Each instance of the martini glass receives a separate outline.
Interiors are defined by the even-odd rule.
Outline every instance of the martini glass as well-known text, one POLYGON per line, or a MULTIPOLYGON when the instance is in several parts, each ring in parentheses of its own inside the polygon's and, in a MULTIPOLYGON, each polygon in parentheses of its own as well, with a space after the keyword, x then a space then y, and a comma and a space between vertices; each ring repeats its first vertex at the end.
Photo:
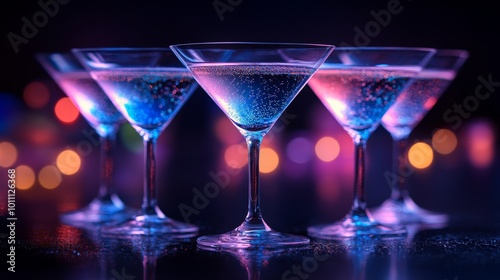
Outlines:
POLYGON ((99 86, 93 80, 89 74, 71 52, 64 52, 60 53, 42 53, 36 54, 36 59, 63 90, 65 94, 69 97, 82 115, 99 136, 100 140, 101 159, 100 166, 101 177, 98 195, 86 206, 80 209, 61 214, 61 220, 66 224, 82 226, 86 225, 113 222, 126 219, 131 215, 131 211, 116 194, 113 185, 113 153, 116 140, 116 134, 121 124, 125 123, 125 118, 115 107, 99 86))
POLYGON ((234 247, 238 248, 261 247, 266 248, 309 244, 309 238, 275 231, 266 224, 261 213, 259 169, 259 150, 263 138, 333 49, 333 46, 324 45, 277 43, 223 42, 221 43, 202 43, 175 45, 171 46, 178 57, 188 68, 200 85, 234 124, 246 140, 249 154, 249 192, 247 216, 242 223, 232 231, 221 234, 202 236, 197 239, 198 245, 209 247, 234 247))
POLYGON ((380 223, 372 217, 366 206, 365 195, 365 162, 366 144, 373 131, 379 126, 381 119, 385 113, 395 101, 399 94, 407 87, 436 50, 427 48, 373 47, 349 48, 336 48, 336 49, 309 81, 309 86, 338 122, 352 138, 355 146, 355 169, 354 200, 350 212, 340 221, 331 224, 315 225, 308 228, 309 235, 319 238, 331 239, 342 238, 351 238, 363 236, 380 237, 390 237, 401 236, 407 233, 404 227, 395 226, 391 227, 380 223))
POLYGON ((407 168, 407 159, 403 155, 407 152, 409 136, 413 130, 433 107, 446 90, 469 55, 467 51, 461 50, 439 49, 434 55, 430 61, 418 75, 412 84, 400 95, 395 103, 382 118, 381 124, 391 135, 393 139, 393 175, 399 179, 393 181, 391 196, 378 207, 370 210, 375 218, 387 224, 445 224, 448 220, 448 215, 423 209, 415 203, 409 194, 406 180, 398 172, 407 168))
POLYGON ((96 48, 92 49, 72 49, 76 56, 88 70, 93 79, 98 83, 117 108, 143 138, 145 159, 143 201, 141 209, 132 217, 123 222, 101 228, 102 235, 125 238, 136 235, 154 236, 168 234, 183 234, 199 231, 196 226, 171 219, 164 214, 158 206, 157 199, 156 170, 156 145, 157 139, 196 89, 197 84, 190 73, 178 60, 169 48, 96 48))

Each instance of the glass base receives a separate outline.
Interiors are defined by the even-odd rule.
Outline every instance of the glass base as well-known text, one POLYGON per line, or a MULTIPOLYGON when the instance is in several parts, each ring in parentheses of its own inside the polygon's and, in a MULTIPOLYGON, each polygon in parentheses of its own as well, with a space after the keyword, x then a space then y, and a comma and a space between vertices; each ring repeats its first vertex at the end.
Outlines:
POLYGON ((412 224, 429 225, 445 225, 448 221, 448 215, 434 212, 423 209, 416 204, 411 198, 406 198, 403 200, 388 199, 380 206, 371 210, 371 212, 375 219, 385 224, 391 224, 408 225, 412 224))
POLYGON ((121 200, 116 196, 112 196, 110 200, 95 199, 84 208, 60 214, 60 219, 62 223, 75 226, 83 226, 95 224, 103 224, 123 221, 131 217, 133 213, 131 209, 125 206, 121 200))
POLYGON ((271 229, 263 222, 262 226, 250 225, 245 222, 239 227, 229 232, 223 234, 202 236, 197 239, 197 244, 202 247, 219 248, 264 248, 269 249, 282 248, 290 246, 301 246, 310 244, 310 239, 304 236, 300 236, 291 234, 278 232, 271 229))
POLYGON ((135 236, 165 236, 163 235, 189 236, 194 233, 198 233, 198 227, 193 225, 173 220, 173 219, 159 215, 148 215, 140 214, 123 222, 105 226, 100 229, 100 234, 105 237, 124 238, 135 236))
POLYGON ((367 215, 360 216, 348 215, 341 221, 332 224, 318 225, 308 227, 308 234, 312 237, 323 239, 344 239, 365 237, 374 238, 392 238, 405 237, 408 233, 404 227, 400 226, 391 226, 382 224, 367 215))

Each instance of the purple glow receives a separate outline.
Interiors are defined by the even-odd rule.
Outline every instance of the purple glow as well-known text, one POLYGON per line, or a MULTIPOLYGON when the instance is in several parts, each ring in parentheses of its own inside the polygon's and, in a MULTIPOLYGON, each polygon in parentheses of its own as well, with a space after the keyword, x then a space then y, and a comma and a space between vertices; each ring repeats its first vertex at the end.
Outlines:
POLYGON ((474 166, 480 168, 485 168, 490 166, 493 161, 495 152, 495 146, 496 136, 493 127, 490 122, 486 121, 477 121, 470 126, 467 130, 467 152, 469 159, 474 166))
POLYGON ((307 138, 301 137, 297 137, 290 141, 287 146, 286 149, 287 154, 291 161, 297 163, 301 163, 301 164, 309 162, 312 158, 314 153, 314 149, 312 143, 307 138))

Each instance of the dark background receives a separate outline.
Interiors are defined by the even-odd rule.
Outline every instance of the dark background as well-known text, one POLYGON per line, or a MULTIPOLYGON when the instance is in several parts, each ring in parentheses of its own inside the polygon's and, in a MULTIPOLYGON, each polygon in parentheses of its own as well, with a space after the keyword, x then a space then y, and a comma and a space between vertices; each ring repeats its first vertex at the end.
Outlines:
MULTIPOLYGON (((91 128, 81 117, 71 125, 63 124, 54 117, 53 106, 64 94, 34 59, 35 52, 66 51, 75 47, 166 47, 172 44, 209 41, 259 41, 324 43, 336 45, 404 46, 464 49, 470 52, 469 58, 448 90, 412 133, 411 141, 428 141, 436 128, 452 128, 459 138, 459 146, 450 156, 436 155, 433 164, 425 170, 416 170, 409 178, 412 196, 421 206, 460 217, 461 224, 470 221, 486 226, 500 224, 500 170, 498 138, 493 162, 485 168, 477 168, 470 163, 466 155, 464 135, 474 123, 485 121, 498 131, 498 88, 455 128, 442 117, 444 112, 474 96, 479 76, 500 82, 498 12, 493 1, 455 1, 399 0, 402 11, 364 41, 357 41, 356 28, 363 30, 374 21, 373 12, 378 13, 394 1, 330 0, 326 1, 254 0, 231 1, 235 5, 220 18, 211 0, 165 1, 114 1, 73 0, 59 5, 59 10, 15 52, 8 38, 10 32, 22 36, 23 16, 32 22, 33 15, 42 9, 36 1, 4 1, 0 10, 1 25, 0 76, 0 140, 15 143, 20 155, 15 164, 29 164, 37 171, 44 165, 53 163, 52 157, 65 147, 75 148, 84 138, 80 131, 91 128), (36 80, 45 82, 51 90, 50 103, 42 109, 30 109, 21 98, 26 84, 36 80), (41 145, 29 141, 29 131, 50 127, 54 141, 41 145)), ((265 219, 271 227, 288 232, 304 234, 308 225, 339 220, 351 206, 354 163, 350 139, 306 86, 286 111, 294 116, 282 131, 274 134, 273 146, 282 156, 277 171, 262 176, 262 208, 265 219), (341 144, 339 159, 327 164, 315 161, 305 165, 291 164, 285 155, 285 143, 297 135, 308 135, 315 139, 325 133, 335 135, 341 144), (326 193, 319 192, 320 176, 332 185, 326 193)), ((30 240, 30 245, 20 246, 19 270, 28 272, 30 262, 39 263, 30 271, 41 271, 56 278, 57 270, 68 274, 70 279, 86 279, 86 275, 97 275, 97 261, 85 266, 77 265, 98 256, 96 247, 81 241, 79 233, 71 227, 59 227, 57 213, 85 206, 96 194, 99 180, 99 153, 97 148, 83 159, 81 171, 72 176, 63 176, 62 184, 54 190, 45 190, 37 183, 29 190, 17 192, 18 240, 30 240)), ((158 140, 158 162, 159 206, 169 216, 182 220, 179 204, 193 205, 194 188, 201 190, 214 179, 208 174, 227 170, 222 158, 225 145, 215 134, 214 123, 224 116, 204 92, 199 88, 158 140)), ((478 275, 498 276, 498 258, 496 233, 473 246, 464 241, 475 236, 461 231, 456 243, 452 233, 451 238, 438 234, 422 241, 413 251, 414 255, 421 256, 431 264, 421 271, 422 279, 487 279, 478 275), (463 255, 471 250, 477 254, 463 255)), ((190 221, 200 226, 205 232, 218 233, 232 229, 243 220, 246 210, 246 168, 243 168, 199 214, 190 216, 190 221)), ((379 205, 390 194, 383 173, 391 169, 391 138, 385 130, 379 128, 368 141, 367 199, 369 207, 379 205)), ((142 151, 130 152, 119 139, 117 147, 116 176, 117 192, 129 206, 140 207, 142 193, 142 151)), ((181 257, 164 259, 158 267, 163 271, 174 268, 177 277, 187 271, 195 275, 216 271, 219 278, 235 273, 244 278, 244 273, 233 258, 202 257, 187 249, 181 257), (228 269, 227 262, 235 263, 228 269)), ((0 167, 0 216, 5 215, 5 184, 7 171, 0 167)), ((344 271, 341 263, 333 262, 320 268, 315 280, 334 271, 344 271)), ((301 262, 299 258, 283 264, 274 275, 278 277, 292 265, 301 262)), ((141 261, 133 261, 139 274, 141 261)))
MULTIPOLYGON (((74 47, 143 46, 167 46, 178 43, 210 41, 259 41, 324 43, 338 45, 411 46, 464 49, 470 51, 470 57, 449 89, 412 134, 412 139, 428 139, 435 128, 449 128, 453 123, 443 120, 443 113, 455 103, 460 104, 468 97, 474 95, 479 76, 500 80, 498 72, 498 34, 495 9, 486 1, 383 1, 233 1, 237 5, 222 13, 222 21, 213 5, 214 1, 89 1, 73 0, 64 5, 60 4, 58 12, 36 31, 26 44, 19 44, 17 55, 7 37, 10 32, 22 35, 22 17, 26 17, 32 22, 33 15, 42 9, 36 1, 15 1, 2 9, 2 56, 0 91, 20 97, 23 89, 32 80, 42 80, 49 83, 53 82, 33 58, 35 52, 52 51, 64 51, 74 47), (357 37, 356 27, 363 30, 375 20, 373 14, 387 9, 388 3, 399 3, 401 13, 392 14, 385 27, 381 26, 363 41, 357 37)), ((210 169, 210 160, 220 154, 213 136, 213 120, 221 113, 200 88, 165 133, 173 136, 163 136, 170 145, 189 144, 172 148, 172 157, 178 156, 177 164, 168 164, 176 178, 186 184, 200 187, 211 178, 190 176, 197 167, 206 175, 210 169)), ((324 116, 326 112, 309 88, 307 86, 287 110, 297 116, 281 135, 291 135, 296 131, 309 130, 317 126, 318 119, 311 120, 312 111, 324 116)), ((383 145, 382 149, 372 148, 373 158, 384 159, 376 161, 368 176, 376 182, 384 183, 380 173, 389 167, 390 138, 384 130, 378 129, 369 141, 369 147, 383 145)), ((496 125, 495 111, 498 98, 495 91, 487 100, 481 101, 477 109, 463 120, 463 124, 485 118, 496 125)), ((442 197, 443 203, 454 209, 466 209, 468 204, 480 211, 485 205, 481 198, 490 198, 495 183, 486 181, 491 185, 484 197, 464 203, 442 197)), ((450 185, 461 171, 440 166, 438 161, 426 173, 437 172, 444 182, 439 185, 450 185)), ((387 188, 374 189, 368 188, 369 202, 373 205, 380 203, 387 194, 387 188)), ((73 127, 59 124, 59 133, 82 130, 87 125, 81 118, 73 127)), ((433 207, 444 208, 432 194, 422 193, 433 207)), ((64 94, 53 85, 53 102, 64 94)), ((336 124, 327 115, 318 122, 336 124)), ((8 138, 14 134, 4 128, 2 138, 8 138)), ((80 136, 76 134, 69 136, 70 141, 78 141, 80 136)), ((453 196, 450 189, 445 189, 444 196, 453 196)), ((458 135, 466 126, 462 125, 456 131, 458 135)), ((274 180, 288 180, 275 175, 274 180)), ((20 109, 31 110, 21 103, 20 109)), ((493 167, 483 173, 492 174, 493 167)), ((416 180, 430 177, 414 176, 416 180)), ((47 108, 42 114, 52 114, 47 108)), ((477 182, 472 174, 471 184, 477 182)), ((1 119, 8 123, 14 120, 1 119)), ((430 180, 421 183, 430 184, 430 180)), ((471 199, 467 194, 464 198, 471 199)))
MULTIPOLYGON (((50 159, 40 158, 41 150, 58 149, 65 146, 75 147, 82 139, 81 130, 89 127, 82 118, 72 125, 62 124, 53 117, 52 108, 56 100, 64 95, 34 59, 35 52, 66 51, 75 47, 163 47, 179 43, 211 41, 252 41, 299 42, 358 45, 355 28, 363 29, 374 20, 371 11, 378 13, 393 1, 368 1, 352 0, 330 1, 284 1, 242 0, 219 18, 212 1, 112 1, 72 0, 59 7, 59 11, 15 52, 7 36, 11 32, 22 35, 22 17, 32 18, 41 9, 37 1, 11 1, 1 7, 0 92, 12 97, 14 106, 2 106, 0 141, 7 140, 22 146, 18 165, 24 160, 50 163, 50 159), (58 140, 53 145, 37 146, 25 140, 19 130, 31 128, 19 119, 29 114, 45 115, 52 120, 58 140), (24 87, 33 80, 41 80, 50 85, 52 92, 51 100, 47 108, 34 110, 24 105, 21 95, 24 87)), ((470 52, 469 58, 448 90, 414 131, 410 140, 428 140, 436 128, 451 128, 452 123, 445 121, 442 113, 475 94, 479 75, 500 82, 499 64, 498 11, 493 5, 494 1, 441 1, 401 0, 402 12, 392 15, 390 21, 362 43, 372 46, 401 46, 464 49, 470 52)), ((271 227, 290 232, 303 232, 311 223, 328 222, 341 218, 350 207, 352 196, 353 163, 351 143, 307 85, 286 111, 296 116, 276 138, 283 141, 281 146, 274 141, 276 149, 283 151, 286 140, 297 134, 320 130, 329 126, 343 141, 341 161, 327 165, 309 165, 291 172, 284 156, 276 172, 262 176, 262 201, 264 216, 271 227), (321 196, 316 191, 315 171, 331 167, 332 182, 340 189, 335 198, 317 203, 321 196)), ((500 86, 494 92, 471 113, 455 131, 459 138, 459 147, 451 156, 437 156, 429 168, 417 171, 410 177, 414 200, 427 208, 466 217, 486 223, 497 223, 500 212, 500 185, 498 151, 490 167, 477 169, 468 162, 460 138, 474 121, 488 121, 496 131, 500 86)), ((193 188, 201 189, 212 180, 208 173, 222 171, 225 167, 221 162, 223 145, 214 134, 214 123, 223 114, 202 90, 198 89, 159 139, 159 202, 166 215, 182 220, 178 207, 181 203, 192 204, 193 188)), ((66 202, 73 201, 83 207, 97 192, 99 152, 96 148, 83 162, 82 171, 74 176, 64 177, 62 185, 53 191, 47 191, 37 185, 17 195, 18 212, 24 219, 25 228, 57 220, 57 214, 66 202)), ((234 228, 242 221, 246 210, 246 168, 231 180, 231 188, 224 189, 197 215, 190 220, 211 232, 221 232, 234 228)), ((367 194, 369 206, 377 206, 388 196, 389 191, 382 174, 391 168, 391 137, 382 129, 378 129, 368 142, 367 194)), ((140 207, 142 191, 142 154, 129 152, 118 142, 117 191, 128 205, 140 207)))

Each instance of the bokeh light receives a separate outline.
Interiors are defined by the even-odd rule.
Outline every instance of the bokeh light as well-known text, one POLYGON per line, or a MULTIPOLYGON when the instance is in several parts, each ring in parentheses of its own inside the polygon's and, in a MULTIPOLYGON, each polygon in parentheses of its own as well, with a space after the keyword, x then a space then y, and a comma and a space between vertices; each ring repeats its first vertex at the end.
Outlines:
POLYGON ((15 182, 16 180, 16 188, 21 190, 25 190, 29 189, 34 185, 35 181, 35 174, 32 168, 26 165, 20 165, 15 169, 16 171, 15 182))
POLYGON ((298 163, 306 163, 310 161, 314 155, 313 151, 314 149, 312 143, 307 138, 303 137, 298 137, 291 140, 287 145, 286 150, 287 154, 291 161, 298 163))
POLYGON ((474 123, 468 128, 466 133, 467 143, 467 154, 469 159, 473 165, 479 168, 484 168, 489 166, 493 162, 495 151, 495 143, 496 139, 494 131, 491 125, 487 122, 482 121, 474 123))
POLYGON ((72 175, 79 171, 81 164, 81 159, 79 155, 75 152, 71 150, 63 150, 58 156, 56 162, 56 164, 61 173, 65 174, 66 175, 72 175))
POLYGON ((11 129, 16 129, 18 124, 17 121, 18 117, 24 113, 22 102, 16 94, 12 93, 4 92, 0 92, 0 134, 5 133, 10 133, 11 129))
POLYGON ((61 131, 54 121, 49 118, 43 113, 35 113, 31 112, 25 114, 22 118, 18 126, 20 129, 20 136, 26 140, 30 144, 38 146, 49 146, 56 145, 57 143, 61 143, 65 140, 60 136, 61 131))
POLYGON ((417 142, 411 146, 408 152, 408 157, 410 164, 414 167, 418 169, 424 169, 430 166, 433 160, 434 155, 431 146, 426 143, 422 142, 417 142))
POLYGON ((432 145, 436 152, 437 152, 444 155, 452 153, 456 148, 457 146, 458 141, 456 136, 454 132, 448 129, 439 129, 433 134, 432 139, 432 145))
POLYGON ((235 169, 241 168, 245 166, 247 164, 248 160, 248 156, 247 147, 243 144, 235 144, 226 148, 225 152, 224 153, 224 159, 227 165, 235 169))
POLYGON ((317 157, 321 160, 325 162, 330 162, 336 159, 338 156, 340 152, 340 146, 338 142, 335 138, 329 136, 325 136, 318 140, 315 146, 315 152, 317 157))
POLYGON ((41 186, 46 189, 54 189, 58 187, 61 183, 62 181, 62 176, 59 170, 56 166, 51 165, 47 165, 40 170, 38 174, 38 180, 41 186))
POLYGON ((242 136, 241 134, 234 125, 229 119, 229 118, 224 115, 223 115, 216 120, 215 125, 215 132, 218 139, 222 142, 226 144, 234 144, 242 141, 242 136))
POLYGON ((270 173, 272 172, 278 167, 279 163, 279 157, 277 153, 274 149, 267 147, 261 149, 260 153, 259 168, 260 172, 265 173, 270 173))
POLYGON ((34 108, 41 108, 47 105, 49 101, 50 96, 50 92, 47 86, 41 82, 35 81, 30 83, 24 88, 23 93, 23 98, 25 102, 29 107, 34 108))
POLYGON ((12 143, 8 142, 0 142, 0 167, 8 168, 12 166, 16 161, 18 156, 18 153, 16 148, 12 143))
POLYGON ((54 111, 56 115, 59 120, 65 123, 71 123, 75 121, 78 117, 79 116, 79 112, 78 110, 72 101, 67 97, 63 97, 57 102, 55 106, 54 111))

